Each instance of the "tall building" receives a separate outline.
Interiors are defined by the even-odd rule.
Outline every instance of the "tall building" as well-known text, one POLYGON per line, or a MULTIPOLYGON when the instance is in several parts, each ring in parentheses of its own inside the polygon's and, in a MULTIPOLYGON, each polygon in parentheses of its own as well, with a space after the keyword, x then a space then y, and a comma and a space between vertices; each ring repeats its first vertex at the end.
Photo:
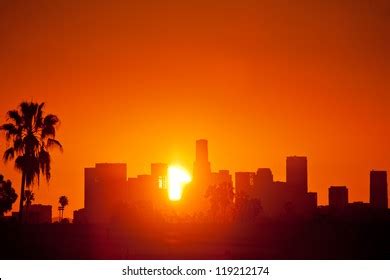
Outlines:
POLYGON ((196 140, 196 161, 199 162, 208 162, 208 141, 205 139, 198 139, 200 140, 196 140))
POLYGON ((273 183, 273 176, 272 172, 270 168, 258 168, 254 178, 254 182, 255 186, 259 188, 270 187, 273 183))
POLYGON ((118 163, 97 163, 94 168, 85 168, 84 174, 85 176, 85 195, 84 202, 87 219, 89 223, 107 223, 113 215, 116 206, 119 202, 123 201, 124 197, 127 179, 127 168, 126 164, 118 163))
POLYGON ((345 186, 331 186, 328 191, 328 193, 329 207, 333 209, 343 209, 347 207, 348 203, 348 188, 345 186))
POLYGON ((168 199, 168 184, 167 165, 158 163, 159 164, 151 164, 151 175, 147 174, 139 175, 136 177, 128 177, 125 191, 124 200, 126 204, 132 207, 137 207, 148 208, 148 210, 158 209, 164 206, 168 199))
POLYGON ((388 208, 388 200, 387 179, 387 172, 385 171, 371 171, 370 174, 370 202, 371 206, 375 208, 386 209, 388 208))
POLYGON ((308 192, 308 181, 307 162, 307 158, 302 156, 293 156, 287 157, 286 166, 286 182, 289 188, 295 193, 304 194, 308 192))
POLYGON ((193 175, 193 179, 196 181, 206 181, 210 179, 211 170, 210 163, 208 159, 208 144, 207 140, 203 139, 201 139, 196 141, 196 157, 194 165, 193 175))
POLYGON ((250 194, 253 198, 257 198, 262 199, 263 202, 268 196, 269 193, 273 191, 273 185, 274 181, 272 172, 270 168, 258 168, 256 173, 254 177, 254 187, 251 193, 250 194))
POLYGON ((185 212, 192 213, 200 211, 205 211, 207 208, 208 202, 206 198, 207 191, 210 185, 212 185, 214 181, 219 181, 220 177, 217 173, 211 174, 211 168, 210 163, 208 157, 208 143, 206 139, 200 139, 196 141, 196 146, 195 159, 193 169, 193 173, 192 180, 186 187, 183 191, 182 201, 181 205, 185 205, 183 211, 185 212))

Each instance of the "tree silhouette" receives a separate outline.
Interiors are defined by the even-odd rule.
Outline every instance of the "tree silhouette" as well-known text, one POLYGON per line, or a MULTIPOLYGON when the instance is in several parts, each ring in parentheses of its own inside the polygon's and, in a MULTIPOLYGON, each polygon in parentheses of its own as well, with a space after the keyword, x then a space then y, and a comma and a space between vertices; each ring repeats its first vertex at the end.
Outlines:
POLYGON ((59 202, 60 206, 59 208, 61 219, 62 221, 64 213, 64 209, 69 203, 69 201, 67 197, 65 196, 61 196, 59 198, 59 202))
POLYGON ((5 181, 3 175, 0 175, 0 216, 1 218, 4 214, 12 209, 12 205, 16 200, 18 196, 15 191, 10 180, 5 181))
POLYGON ((28 218, 28 214, 29 208, 32 203, 35 199, 35 197, 34 193, 30 190, 26 190, 24 193, 24 197, 23 198, 25 202, 26 215, 28 218))
POLYGON ((26 202, 25 201, 26 206, 30 206, 35 199, 35 194, 30 190, 26 190, 25 192, 24 199, 26 202))
MULTIPOLYGON (((11 110, 7 112, 8 122, 0 126, 0 130, 4 130, 6 139, 10 147, 4 153, 3 158, 5 162, 15 159, 15 168, 20 171, 22 175, 21 184, 21 194, 24 195, 25 188, 33 185, 35 181, 39 184, 40 174, 44 175, 49 182, 51 175, 51 158, 49 150, 54 147, 58 147, 62 152, 62 146, 60 142, 55 139, 56 130, 59 120, 57 116, 52 114, 44 115, 43 109, 45 103, 22 102, 16 110, 11 110)), ((23 222, 23 196, 20 200, 19 215, 19 221, 23 222)))
POLYGON ((223 183, 215 185, 210 185, 207 190, 205 197, 209 200, 210 204, 210 213, 213 219, 221 221, 227 221, 232 216, 228 214, 228 210, 232 210, 234 197, 234 194, 232 185, 228 183, 223 183))
POLYGON ((242 222, 253 222, 258 216, 262 210, 262 208, 260 200, 252 198, 250 198, 247 194, 243 192, 240 192, 235 194, 235 217, 237 221, 242 222))

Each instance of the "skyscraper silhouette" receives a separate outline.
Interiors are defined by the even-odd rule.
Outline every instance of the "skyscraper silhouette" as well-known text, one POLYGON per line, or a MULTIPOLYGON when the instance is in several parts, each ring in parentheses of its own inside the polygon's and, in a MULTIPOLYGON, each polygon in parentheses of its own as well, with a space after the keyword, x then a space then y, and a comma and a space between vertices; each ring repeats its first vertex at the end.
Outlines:
POLYGON ((370 172, 370 202, 371 206, 375 208, 386 209, 388 208, 388 201, 387 180, 387 172, 385 171, 374 171, 374 170, 370 172))
POLYGON ((94 168, 85 168, 85 209, 88 217, 87 218, 90 223, 103 223, 108 222, 118 202, 122 201, 124 197, 124 192, 127 180, 127 165, 123 163, 97 163, 94 168))
POLYGON ((273 186, 274 181, 272 172, 270 168, 258 168, 256 173, 254 177, 254 188, 251 194, 253 197, 261 199, 267 197, 270 192, 274 191, 274 184, 273 186))
POLYGON ((186 187, 183 192, 182 201, 181 205, 186 205, 186 211, 191 213, 195 213, 197 211, 202 211, 207 209, 208 202, 206 198, 206 193, 209 186, 213 183, 213 179, 216 176, 212 176, 211 167, 208 157, 208 141, 205 139, 196 140, 196 146, 195 157, 192 180, 186 187))
POLYGON ((211 170, 210 163, 208 159, 208 143, 206 139, 200 139, 196 141, 196 157, 194 165, 193 175, 193 179, 196 181, 204 182, 209 180, 210 178, 211 170))
POLYGON ((302 156, 293 156, 287 157, 286 164, 286 181, 288 187, 292 192, 300 194, 304 194, 308 192, 307 165, 307 158, 302 156))

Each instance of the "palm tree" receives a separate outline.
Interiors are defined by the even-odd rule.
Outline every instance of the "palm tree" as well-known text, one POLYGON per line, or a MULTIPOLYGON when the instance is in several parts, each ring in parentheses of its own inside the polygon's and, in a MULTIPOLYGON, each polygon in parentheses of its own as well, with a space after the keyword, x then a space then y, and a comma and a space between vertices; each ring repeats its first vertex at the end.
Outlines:
POLYGON ((62 221, 64 213, 64 209, 69 203, 69 201, 67 197, 65 196, 61 196, 59 198, 59 202, 60 206, 59 208, 61 219, 62 221))
MULTIPOLYGON (((51 158, 49 150, 54 147, 58 147, 62 152, 62 146, 60 142, 55 139, 56 132, 56 128, 59 122, 59 118, 55 115, 51 114, 44 115, 43 109, 45 103, 22 102, 16 110, 11 110, 7 112, 8 122, 0 126, 0 130, 4 130, 6 139, 10 146, 4 153, 3 158, 5 162, 15 159, 15 168, 20 171, 22 175, 21 184, 21 194, 24 195, 26 186, 28 188, 36 182, 39 184, 41 174, 45 176, 48 182, 51 176, 51 158)), ((19 219, 21 223, 23 219, 23 197, 20 198, 19 219)))
POLYGON ((35 194, 30 190, 25 190, 24 195, 26 214, 27 218, 28 216, 28 210, 30 206, 35 199, 35 194))

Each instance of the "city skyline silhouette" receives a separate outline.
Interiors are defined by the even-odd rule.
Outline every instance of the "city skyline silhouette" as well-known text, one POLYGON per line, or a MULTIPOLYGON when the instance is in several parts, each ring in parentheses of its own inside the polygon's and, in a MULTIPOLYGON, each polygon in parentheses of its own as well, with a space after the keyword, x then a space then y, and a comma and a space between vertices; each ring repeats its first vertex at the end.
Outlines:
MULTIPOLYGON (((237 180, 239 182, 250 180, 256 180, 253 176, 259 173, 260 171, 269 172, 271 177, 272 182, 276 184, 283 184, 287 180, 288 174, 288 167, 286 170, 286 179, 273 181, 273 175, 272 170, 267 167, 259 167, 254 170, 249 171, 247 170, 235 171, 230 174, 230 169, 223 169, 219 171, 220 172, 226 171, 230 179, 234 192, 237 193, 237 189, 238 187, 239 190, 242 184, 237 187, 237 180)), ((303 156, 292 156, 287 156, 287 166, 289 159, 291 162, 294 158, 298 159, 302 159, 306 162, 303 164, 306 166, 305 170, 305 175, 306 181, 303 183, 305 191, 308 192, 308 179, 309 177, 307 165, 307 157, 303 156)), ((361 200, 350 201, 348 194, 351 190, 347 186, 343 186, 346 190, 347 201, 359 203, 368 203, 372 204, 372 198, 375 194, 373 196, 371 187, 369 190, 369 196, 364 198, 361 200)), ((197 143, 204 141, 205 143, 205 159, 201 159, 200 161, 205 161, 206 165, 206 170, 211 173, 211 163, 208 159, 208 142, 206 139, 197 140, 197 143)), ((182 167, 176 163, 172 164, 166 163, 151 163, 151 173, 153 173, 153 168, 163 168, 167 172, 169 166, 178 166, 182 167)), ((194 177, 190 179, 196 178, 197 170, 197 163, 202 155, 199 155, 199 149, 195 149, 196 153, 193 170, 188 170, 194 177)), ((387 188, 383 189, 377 199, 382 200, 381 205, 385 205, 387 209, 388 201, 387 188)), ((106 162, 104 163, 96 163, 96 165, 104 165, 111 166, 120 165, 124 168, 123 172, 127 175, 127 163, 112 163, 106 162)), ((312 192, 315 196, 316 205, 325 205, 329 206, 331 198, 330 191, 326 194, 327 198, 325 203, 319 204, 317 203, 318 199, 316 192, 312 192)), ((149 176, 154 176, 146 173, 136 175, 134 178, 128 177, 127 176, 126 180, 132 180, 136 179, 145 178, 149 176)), ((387 170, 381 171, 372 169, 368 171, 371 174, 376 172, 384 174, 385 178, 384 179, 386 187, 387 185, 387 170)), ((329 182, 329 189, 336 188, 332 182, 329 182)), ((164 188, 168 189, 168 182, 165 182, 166 186, 164 188)), ((71 213, 67 213, 69 218, 71 218, 71 213)), ((17 188, 16 193, 21 193, 17 188)), ((34 190, 34 182, 31 189, 34 190)), ((212 174, 218 175, 218 170, 216 174, 215 172, 212 174)), ((53 218, 55 215, 55 211, 53 211, 53 218)), ((207 184, 212 185, 214 183, 206 183, 207 184)), ((18 209, 13 208, 14 212, 18 209)), ((84 194, 84 202, 85 200, 85 192, 84 194)), ((85 189, 85 182, 84 184, 84 191, 85 189)), ((370 176, 370 182, 372 179, 370 176)), ((14 206, 15 207, 17 203, 15 203, 14 206)), ((51 204, 55 206, 55 203, 51 204)), ((35 186, 36 188, 40 186, 35 186)), ((253 189, 253 182, 252 187, 253 189)))
MULTIPOLYGON (((286 181, 274 181, 272 170, 265 167, 259 168, 255 171, 239 171, 232 173, 226 169, 213 172, 212 165, 208 156, 208 141, 204 139, 197 139, 194 166, 192 173, 192 178, 181 186, 183 195, 178 198, 176 203, 183 204, 181 208, 185 210, 178 215, 200 213, 207 214, 211 205, 207 197, 210 191, 209 187, 219 187, 226 184, 231 188, 232 203, 237 204, 237 200, 242 196, 257 200, 259 209, 265 216, 279 218, 288 215, 285 207, 291 207, 290 211, 294 211, 297 216, 312 216, 316 212, 318 205, 317 193, 309 191, 308 180, 308 159, 303 156, 287 156, 286 161, 286 181), (184 205, 193 203, 197 205, 184 205)), ((75 211, 76 222, 87 223, 108 223, 110 219, 109 215, 115 215, 115 205, 123 203, 130 205, 145 204, 149 209, 157 207, 158 211, 170 203, 175 204, 170 197, 170 182, 167 163, 151 163, 151 173, 139 175, 135 177, 127 177, 127 168, 125 163, 96 163, 94 167, 85 168, 84 199, 84 208, 75 211), (110 198, 110 202, 106 201, 104 206, 100 202, 101 197, 110 198)), ((387 171, 370 170, 370 189, 369 204, 361 201, 351 201, 348 194, 349 190, 347 186, 338 186, 330 185, 328 192, 328 208, 342 212, 350 206, 358 205, 376 209, 388 210, 388 194, 387 171)))
MULTIPOLYGON (((208 158, 209 158, 208 151, 208 139, 201 139, 196 141, 197 145, 195 151, 195 159, 193 169, 183 169, 192 174, 195 179, 198 172, 198 169, 197 162, 204 162, 206 171, 211 173, 211 163, 208 158), (205 148, 204 155, 200 154, 200 151, 205 148), (198 143, 200 145, 198 148, 198 143)), ((223 169, 219 171, 222 172, 226 171, 229 177, 231 177, 230 182, 232 184, 234 192, 237 192, 237 181, 242 181, 241 177, 243 176, 246 180, 250 180, 248 176, 252 176, 259 172, 259 171, 270 172, 270 177, 274 180, 272 170, 267 167, 259 167, 250 171, 246 170, 242 170, 232 171, 232 174, 228 173, 231 171, 228 169, 223 169), (239 178, 237 180, 237 174, 239 174, 239 178)), ((298 160, 301 159, 305 161, 304 165, 306 166, 305 171, 304 177, 306 178, 304 182, 302 182, 304 190, 308 193, 308 177, 309 179, 307 164, 307 156, 293 156, 287 156, 286 168, 288 165, 288 162, 294 160, 294 158, 298 160)), ((184 168, 177 162, 171 164, 169 163, 151 163, 151 169, 153 174, 153 168, 165 168, 165 172, 167 172, 169 166, 180 166, 180 168, 184 168)), ((367 203, 372 204, 372 198, 376 194, 372 194, 372 190, 370 187, 368 197, 364 197, 360 200, 355 200, 352 202, 361 203, 367 203)), ((315 205, 329 205, 331 194, 330 196, 330 190, 326 194, 327 199, 322 198, 323 203, 318 204, 318 197, 316 191, 311 193, 315 194, 315 198, 312 198, 316 201, 315 205)), ((380 192, 380 197, 377 198, 377 200, 382 200, 381 205, 385 205, 387 209, 388 201, 387 188, 380 192)), ((98 165, 121 165, 124 169, 123 171, 126 175, 128 171, 127 163, 112 163, 107 162, 103 163, 95 163, 98 165)), ((379 171, 381 170, 369 169, 370 174, 377 172, 380 174, 381 173, 385 176, 384 180, 387 186, 387 171, 385 170, 379 171)), ((126 180, 145 178, 150 175, 147 171, 142 174, 138 174, 133 178, 129 177, 128 176, 126 180)), ((32 182, 30 189, 33 190, 37 190, 37 187, 36 182, 32 182)), ((281 180, 271 181, 276 184, 283 184, 283 179, 281 180)), ((346 186, 347 191, 346 195, 348 199, 351 189, 346 186)), ((286 181, 289 174, 287 168, 285 174, 286 178, 284 181, 286 181)), ((329 188, 333 188, 334 184, 331 182, 329 182, 329 188)), ((71 218, 70 213, 67 213, 69 218, 71 218)), ((66 192, 72 197, 72 193, 66 192)), ((83 195, 85 203, 85 191, 83 195)), ((218 169, 217 172, 212 174, 218 175, 218 169)), ((370 176, 370 186, 372 179, 370 176)), ((211 185, 214 183, 204 183, 211 185)), ((17 194, 21 191, 16 190, 17 194)), ((53 218, 55 212, 53 210, 53 218)), ((168 189, 168 186, 163 187, 168 189)), ((316 189, 311 188, 312 191, 316 189)), ((14 211, 18 209, 13 208, 14 211)), ((251 180, 255 180, 252 177, 251 180)), ((168 185, 168 182, 164 183, 168 185)), ((85 188, 85 182, 84 184, 84 190, 85 188)), ((13 205, 15 207, 17 203, 13 205)))

